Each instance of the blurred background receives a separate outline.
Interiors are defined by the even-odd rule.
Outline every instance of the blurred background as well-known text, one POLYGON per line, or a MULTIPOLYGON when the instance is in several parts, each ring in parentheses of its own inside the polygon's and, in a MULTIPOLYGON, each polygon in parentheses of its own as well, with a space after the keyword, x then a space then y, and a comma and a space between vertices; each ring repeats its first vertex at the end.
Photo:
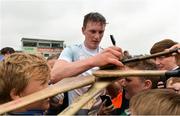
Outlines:
POLYGON ((143 54, 149 54, 150 49, 154 43, 163 39, 168 38, 178 42, 180 41, 180 0, 0 0, 0 8, 1 12, 0 17, 1 30, 0 39, 0 48, 6 47, 8 46, 20 51, 25 50, 32 52, 36 52, 38 48, 38 50, 45 50, 51 52, 58 52, 62 50, 66 46, 76 43, 81 43, 85 37, 82 34, 81 29, 84 15, 90 12, 98 12, 105 16, 108 23, 101 45, 104 48, 112 45, 109 35, 112 34, 116 40, 116 44, 121 47, 125 50, 128 50, 130 54, 134 55, 143 54), (49 49, 49 47, 53 48, 53 46, 58 49, 54 50, 49 49), (29 40, 31 42, 28 44, 29 40), (36 45, 33 44, 34 41, 36 45))

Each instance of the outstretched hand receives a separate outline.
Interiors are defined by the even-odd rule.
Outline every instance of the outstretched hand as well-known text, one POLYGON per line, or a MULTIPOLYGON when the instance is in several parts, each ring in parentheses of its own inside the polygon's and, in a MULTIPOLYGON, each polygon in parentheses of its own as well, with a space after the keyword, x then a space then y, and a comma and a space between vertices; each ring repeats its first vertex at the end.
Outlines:
POLYGON ((173 55, 176 55, 177 63, 180 67, 180 43, 177 44, 168 49, 169 50, 176 49, 174 48, 179 48, 178 51, 178 53, 174 53, 173 55))
MULTIPOLYGON (((168 49, 171 50, 176 48, 180 48, 180 43, 179 43, 175 45, 168 49)), ((180 53, 180 49, 178 49, 179 54, 180 53)))

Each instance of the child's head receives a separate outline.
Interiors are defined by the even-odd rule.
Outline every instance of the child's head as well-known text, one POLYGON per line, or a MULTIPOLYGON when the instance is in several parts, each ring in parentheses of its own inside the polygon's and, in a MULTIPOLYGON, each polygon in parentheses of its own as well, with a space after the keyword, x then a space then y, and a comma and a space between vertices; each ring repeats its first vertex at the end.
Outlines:
POLYGON ((57 54, 53 55, 47 58, 47 62, 50 67, 50 68, 54 68, 53 67, 58 58, 60 54, 57 54))
MULTIPOLYGON (((151 89, 153 89, 157 88, 157 84, 159 80, 159 76, 149 75, 145 76, 130 76, 125 78, 124 89, 125 87, 125 96, 127 99, 131 99, 131 97, 140 92, 143 91, 151 89)), ((142 61, 133 62, 126 64, 126 70, 130 71, 137 70, 155 70, 157 69, 156 66, 153 61, 149 60, 146 60, 142 61)))
MULTIPOLYGON (((177 55, 170 54, 161 56, 155 58, 155 63, 158 69, 161 70, 171 70, 177 67, 178 63, 178 55, 177 55)), ((153 54, 164 51, 167 49, 168 49, 177 44, 178 43, 170 39, 164 39, 160 41, 155 43, 152 47, 150 51, 151 54, 153 54)))
POLYGON ((166 87, 174 90, 178 93, 180 94, 180 78, 178 77, 172 77, 168 79, 166 85, 166 87))
MULTIPOLYGON (((50 70, 47 64, 45 59, 35 55, 22 53, 14 53, 3 60, 0 64, 0 104, 2 104, 9 101, 17 99, 19 99, 19 98, 30 94, 43 89, 47 87, 48 85, 48 81, 50 77, 50 70)), ((48 99, 47 99, 34 103, 33 103, 23 108, 25 109, 22 110, 37 109, 47 109, 49 106, 48 99)))
POLYGON ((180 114, 180 94, 178 94, 173 91, 171 91, 167 89, 152 89, 154 90, 150 90, 142 92, 141 92, 132 97, 132 99, 130 101, 130 108, 132 115, 176 115, 180 114))

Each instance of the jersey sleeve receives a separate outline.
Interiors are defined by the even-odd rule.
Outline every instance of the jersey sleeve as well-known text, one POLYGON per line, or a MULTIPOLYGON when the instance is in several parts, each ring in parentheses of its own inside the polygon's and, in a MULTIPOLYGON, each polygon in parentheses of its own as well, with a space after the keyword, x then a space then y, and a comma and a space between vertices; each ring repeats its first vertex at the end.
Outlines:
POLYGON ((74 61, 73 60, 73 52, 71 47, 69 46, 70 47, 66 47, 61 53, 58 59, 59 60, 64 60, 70 62, 74 61))

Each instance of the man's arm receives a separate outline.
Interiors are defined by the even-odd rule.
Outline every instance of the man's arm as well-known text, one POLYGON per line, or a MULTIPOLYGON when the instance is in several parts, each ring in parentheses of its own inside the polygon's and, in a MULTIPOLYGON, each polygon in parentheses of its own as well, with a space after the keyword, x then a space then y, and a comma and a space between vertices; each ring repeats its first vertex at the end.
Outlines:
POLYGON ((102 52, 92 57, 90 57, 86 59, 73 62, 68 62, 64 60, 58 60, 55 64, 51 72, 51 80, 54 84, 55 83, 59 81, 64 78, 74 76, 76 76, 94 67, 98 67, 103 66, 109 64, 113 64, 119 66, 123 66, 123 65, 119 60, 122 56, 122 50, 118 47, 114 47, 114 46, 106 49, 102 52))

